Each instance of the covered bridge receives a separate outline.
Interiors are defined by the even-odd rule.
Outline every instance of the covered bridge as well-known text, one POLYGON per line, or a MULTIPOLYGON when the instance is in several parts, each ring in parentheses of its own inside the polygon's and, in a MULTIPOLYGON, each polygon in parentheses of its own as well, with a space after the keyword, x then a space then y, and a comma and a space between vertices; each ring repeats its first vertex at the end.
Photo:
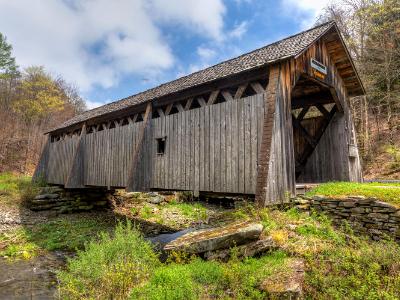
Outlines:
POLYGON ((335 22, 329 22, 232 59, 143 92, 83 113, 50 131, 34 177, 42 176, 48 184, 62 185, 66 188, 87 188, 94 187, 125 188, 130 191, 169 190, 193 191, 196 195, 202 192, 255 195, 259 206, 285 201, 289 195, 295 194, 296 183, 311 183, 335 180, 360 181, 362 177, 354 127, 349 107, 349 97, 363 95, 364 89, 335 22))

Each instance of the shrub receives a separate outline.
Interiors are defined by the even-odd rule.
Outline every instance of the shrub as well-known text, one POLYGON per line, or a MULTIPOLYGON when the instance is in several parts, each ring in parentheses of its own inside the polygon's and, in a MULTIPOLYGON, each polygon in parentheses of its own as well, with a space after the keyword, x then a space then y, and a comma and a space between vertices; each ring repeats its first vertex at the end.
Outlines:
POLYGON ((370 242, 366 240, 359 240, 355 239, 356 243, 353 247, 338 247, 330 251, 325 251, 308 258, 308 265, 309 269, 306 275, 306 293, 309 298, 328 299, 400 299, 400 270, 398 261, 400 260, 400 247, 393 242, 370 242))
POLYGON ((149 243, 145 241, 139 231, 128 222, 126 225, 119 224, 116 228, 115 233, 113 237, 105 233, 101 234, 99 242, 90 242, 85 247, 85 251, 78 251, 77 257, 68 261, 67 269, 58 273, 58 277, 60 280, 60 291, 63 298, 72 299, 96 298, 107 299, 124 299, 132 288, 143 283, 152 273, 155 268, 160 264, 157 257, 149 243))

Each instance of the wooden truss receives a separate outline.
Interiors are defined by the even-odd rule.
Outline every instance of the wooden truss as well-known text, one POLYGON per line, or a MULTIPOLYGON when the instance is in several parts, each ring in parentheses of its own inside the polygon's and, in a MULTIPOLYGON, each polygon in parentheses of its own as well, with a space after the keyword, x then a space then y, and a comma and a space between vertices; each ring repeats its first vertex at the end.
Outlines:
POLYGON ((318 103, 319 104, 310 105, 303 107, 301 111, 298 116, 292 115, 293 126, 299 130, 306 141, 306 145, 304 149, 299 158, 296 159, 296 179, 300 175, 306 164, 308 159, 314 150, 333 117, 338 110, 337 105, 333 106, 329 112, 322 104, 318 103), (321 113, 323 119, 316 131, 314 135, 312 135, 303 127, 301 123, 304 118, 311 107, 311 106, 315 106, 321 113))
MULTIPOLYGON (((245 97, 257 94, 264 93, 266 88, 267 82, 264 82, 260 79, 241 83, 221 89, 215 89, 209 92, 193 96, 186 99, 159 105, 155 102, 152 103, 153 107, 150 119, 167 116, 173 114, 197 108, 235 100, 245 97)), ((86 134, 94 133, 135 123, 144 121, 146 112, 143 111, 123 117, 96 124, 85 126, 86 134)), ((51 136, 51 142, 59 141, 73 135, 81 135, 81 128, 74 131, 51 136)))

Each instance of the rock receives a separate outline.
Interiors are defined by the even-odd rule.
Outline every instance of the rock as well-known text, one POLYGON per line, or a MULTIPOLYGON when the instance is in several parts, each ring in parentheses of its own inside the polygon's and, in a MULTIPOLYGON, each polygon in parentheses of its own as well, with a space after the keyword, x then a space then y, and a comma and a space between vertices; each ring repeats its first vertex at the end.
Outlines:
POLYGON ((37 200, 46 199, 54 199, 59 198, 59 195, 57 194, 40 194, 42 195, 38 195, 33 199, 37 200))
POLYGON ((301 204, 299 205, 305 204, 309 204, 310 202, 310 200, 308 200, 301 198, 297 198, 293 201, 297 204, 301 204))
POLYGON ((311 198, 315 201, 326 201, 327 199, 327 198, 321 195, 316 195, 311 198))
POLYGON ((245 222, 240 222, 221 227, 196 231, 188 233, 165 245, 164 250, 167 251, 184 251, 188 253, 202 253, 215 250, 230 248, 234 246, 243 244, 250 241, 258 239, 262 231, 263 227, 262 224, 245 222))
POLYGON ((354 207, 356 208, 351 208, 351 212, 354 213, 361 214, 366 212, 366 211, 364 207, 354 207))
POLYGON ((384 220, 389 219, 389 215, 381 213, 369 213, 368 216, 370 218, 378 220, 384 220))
POLYGON ((155 195, 157 196, 153 197, 147 199, 146 198, 147 202, 154 204, 159 204, 165 201, 165 198, 164 197, 160 195, 155 195))
POLYGON ((155 197, 160 195, 156 192, 149 192, 145 194, 149 197, 155 197))
POLYGON ((347 208, 351 208, 356 206, 356 203, 353 201, 343 201, 341 202, 340 202, 339 206, 345 207, 347 208))
POLYGON ((132 198, 136 198, 140 197, 141 193, 139 192, 126 192, 128 193, 124 193, 122 196, 122 197, 127 199, 132 198))
POLYGON ((47 194, 60 193, 64 192, 64 189, 56 186, 48 186, 50 187, 45 187, 41 188, 40 193, 43 194, 47 194))
POLYGON ((267 292, 269 298, 274 299, 286 299, 291 300, 298 299, 302 299, 303 291, 302 293, 305 272, 304 267, 304 263, 301 259, 297 259, 290 262, 288 266, 289 272, 276 273, 269 278, 265 279, 260 286, 260 290, 267 292))
MULTIPOLYGON (((268 237, 263 239, 248 243, 244 245, 238 246, 235 249, 237 257, 241 259, 247 257, 251 257, 274 249, 277 247, 272 238, 268 237)), ((232 249, 223 249, 221 250, 209 251, 205 253, 204 258, 208 260, 213 260, 228 261, 232 253, 232 249)))
POLYGON ((95 206, 107 206, 107 201, 103 200, 105 201, 97 201, 92 204, 95 206))
POLYGON ((372 206, 377 207, 381 207, 388 208, 396 210, 396 208, 392 205, 388 203, 380 201, 375 201, 372 205, 372 206))

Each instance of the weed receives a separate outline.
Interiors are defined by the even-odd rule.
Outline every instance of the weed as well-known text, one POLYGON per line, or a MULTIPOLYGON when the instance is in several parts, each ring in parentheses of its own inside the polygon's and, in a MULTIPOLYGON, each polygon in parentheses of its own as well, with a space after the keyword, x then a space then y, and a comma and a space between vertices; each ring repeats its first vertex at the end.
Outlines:
POLYGON ((74 299, 90 299, 94 298, 119 299, 125 299, 133 287, 138 286, 145 282, 159 264, 157 256, 153 251, 151 245, 145 241, 139 231, 128 222, 126 225, 119 224, 116 228, 113 238, 110 234, 102 233, 99 241, 86 244, 85 251, 78 251, 77 257, 68 261, 67 270, 58 272, 58 277, 60 281, 60 291, 63 298, 74 299))
POLYGON ((63 250, 74 251, 78 249, 83 249, 85 243, 92 239, 96 238, 100 232, 106 231, 110 231, 114 224, 108 220, 93 217, 84 219, 82 218, 77 219, 65 218, 52 221, 36 225, 31 228, 21 228, 5 233, 0 234, 0 255, 14 259, 19 259, 21 258, 28 259, 35 256, 40 252, 58 250, 63 250))
POLYGON ((15 175, 11 173, 0 173, 0 204, 13 205, 25 204, 29 200, 36 196, 39 190, 39 186, 36 184, 31 182, 31 177, 27 176, 19 175, 15 175))
POLYGON ((139 214, 139 216, 144 219, 148 219, 152 217, 153 216, 153 212, 151 206, 150 206, 146 204, 140 209, 139 214))

